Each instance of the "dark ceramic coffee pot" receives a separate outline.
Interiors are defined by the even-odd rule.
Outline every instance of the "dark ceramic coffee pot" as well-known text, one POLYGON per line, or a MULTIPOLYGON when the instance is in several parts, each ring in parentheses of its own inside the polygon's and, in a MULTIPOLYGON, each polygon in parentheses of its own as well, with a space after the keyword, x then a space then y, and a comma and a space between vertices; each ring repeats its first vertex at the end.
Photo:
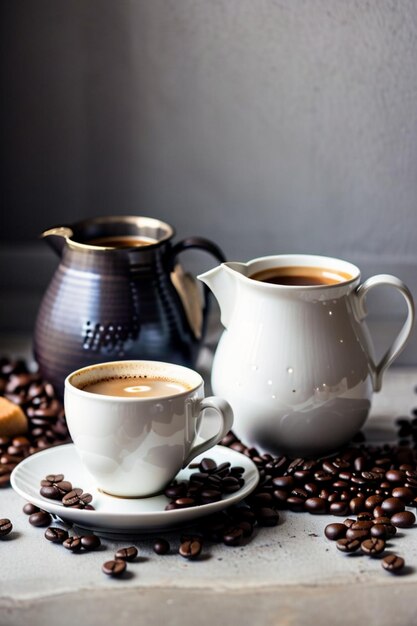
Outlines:
POLYGON ((224 261, 224 255, 216 244, 199 237, 191 237, 173 245, 174 229, 160 220, 144 217, 125 216, 96 218, 77 223, 69 227, 58 227, 45 231, 42 235, 59 255, 61 260, 41 304, 35 327, 34 352, 43 376, 52 383, 58 394, 62 396, 64 379, 71 371, 90 364, 114 360, 135 359, 162 360, 194 367, 205 329, 207 314, 207 293, 202 294, 192 276, 184 271, 177 261, 178 254, 188 249, 197 248, 210 253, 220 262, 224 261))

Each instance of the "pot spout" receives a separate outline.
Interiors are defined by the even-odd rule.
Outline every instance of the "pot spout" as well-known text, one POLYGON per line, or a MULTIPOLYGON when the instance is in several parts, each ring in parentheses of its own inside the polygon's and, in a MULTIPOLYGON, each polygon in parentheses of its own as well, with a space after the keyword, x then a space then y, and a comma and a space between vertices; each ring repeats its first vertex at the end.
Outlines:
POLYGON ((213 293, 219 304, 221 316, 221 321, 226 329, 230 322, 236 302, 237 273, 244 273, 245 264, 236 262, 224 263, 209 271, 197 276, 213 293))
POLYGON ((73 236, 73 232, 70 228, 66 227, 54 227, 56 228, 49 229, 43 232, 40 236, 41 238, 45 238, 50 247, 61 257, 63 249, 68 239, 73 236))

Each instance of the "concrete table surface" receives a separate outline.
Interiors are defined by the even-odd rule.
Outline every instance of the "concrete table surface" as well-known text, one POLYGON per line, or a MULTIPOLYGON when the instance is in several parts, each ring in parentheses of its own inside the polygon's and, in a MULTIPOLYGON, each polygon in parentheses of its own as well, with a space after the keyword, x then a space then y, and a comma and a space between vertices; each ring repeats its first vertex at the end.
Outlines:
MULTIPOLYGON (((383 570, 379 559, 343 555, 322 535, 325 525, 336 518, 283 512, 279 527, 260 529, 249 545, 232 549, 219 544, 206 546, 204 558, 193 562, 185 561, 176 553, 179 533, 165 534, 172 541, 173 553, 163 557, 153 554, 151 538, 143 536, 134 542, 103 540, 102 550, 73 556, 60 546, 48 543, 43 537, 44 530, 30 526, 26 515, 22 513, 23 500, 9 488, 0 491, 0 517, 10 517, 14 526, 13 533, 0 541, 1 568, 0 581, 0 626, 70 625, 115 624, 177 625, 206 624, 248 625, 347 624, 409 625, 417 623, 417 528, 400 531, 390 543, 390 549, 405 557, 408 567, 407 575, 393 577, 383 570), (138 546, 140 558, 128 566, 128 575, 121 579, 109 579, 101 571, 102 562, 111 559, 116 549, 134 543, 138 546)), ((392 368, 386 375, 382 392, 375 395, 372 411, 365 430, 369 440, 383 442, 393 438, 395 417, 408 415, 417 402, 414 388, 417 383, 417 368, 392 368)))

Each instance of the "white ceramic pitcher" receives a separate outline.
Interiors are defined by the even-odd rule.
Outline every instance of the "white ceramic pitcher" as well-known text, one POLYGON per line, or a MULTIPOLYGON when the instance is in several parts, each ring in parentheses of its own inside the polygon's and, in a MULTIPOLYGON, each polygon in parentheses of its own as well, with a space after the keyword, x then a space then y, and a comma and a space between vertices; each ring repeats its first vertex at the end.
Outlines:
POLYGON ((245 443, 270 452, 284 451, 290 454, 305 455, 330 451, 348 442, 362 426, 369 412, 372 392, 380 390, 383 373, 404 347, 412 330, 414 315, 414 304, 409 290, 402 281, 391 275, 373 276, 361 284, 359 268, 339 259, 309 255, 280 255, 259 258, 246 263, 225 263, 198 277, 212 290, 220 305, 222 325, 226 326, 215 355, 212 373, 213 392, 227 399, 232 406, 235 416, 234 431, 245 443), (365 303, 368 291, 377 285, 389 285, 401 292, 407 304, 407 318, 400 332, 379 363, 374 362, 372 342, 364 320, 367 314, 365 303), (258 281, 249 277, 267 269, 292 266, 325 268, 330 272, 340 273, 342 280, 330 285, 289 286, 258 281))

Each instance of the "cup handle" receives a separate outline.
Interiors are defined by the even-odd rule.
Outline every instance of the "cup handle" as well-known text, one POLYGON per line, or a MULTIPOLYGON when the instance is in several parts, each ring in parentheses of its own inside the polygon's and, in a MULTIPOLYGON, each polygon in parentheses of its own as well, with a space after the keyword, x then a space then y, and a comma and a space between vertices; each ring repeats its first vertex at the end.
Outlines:
MULTIPOLYGON (((221 419, 221 425, 218 432, 209 438, 197 444, 193 444, 186 459, 183 462, 183 468, 187 466, 196 456, 212 447, 220 441, 228 433, 232 426, 233 422, 233 412, 229 403, 224 399, 214 396, 210 396, 201 400, 200 405, 200 416, 204 409, 210 408, 214 409, 221 419)), ((202 415, 203 420, 213 419, 212 418, 202 415)))
POLYGON ((367 293, 373 288, 380 285, 391 286, 395 288, 401 293, 405 300, 407 305, 407 317, 400 331, 389 348, 381 359, 379 363, 375 363, 371 356, 369 359, 369 365, 374 391, 379 391, 381 388, 383 373, 404 348, 413 328, 415 310, 413 298, 409 289, 401 280, 394 276, 386 274, 372 276, 356 288, 357 302, 357 310, 360 322, 367 316, 366 301, 367 293))

